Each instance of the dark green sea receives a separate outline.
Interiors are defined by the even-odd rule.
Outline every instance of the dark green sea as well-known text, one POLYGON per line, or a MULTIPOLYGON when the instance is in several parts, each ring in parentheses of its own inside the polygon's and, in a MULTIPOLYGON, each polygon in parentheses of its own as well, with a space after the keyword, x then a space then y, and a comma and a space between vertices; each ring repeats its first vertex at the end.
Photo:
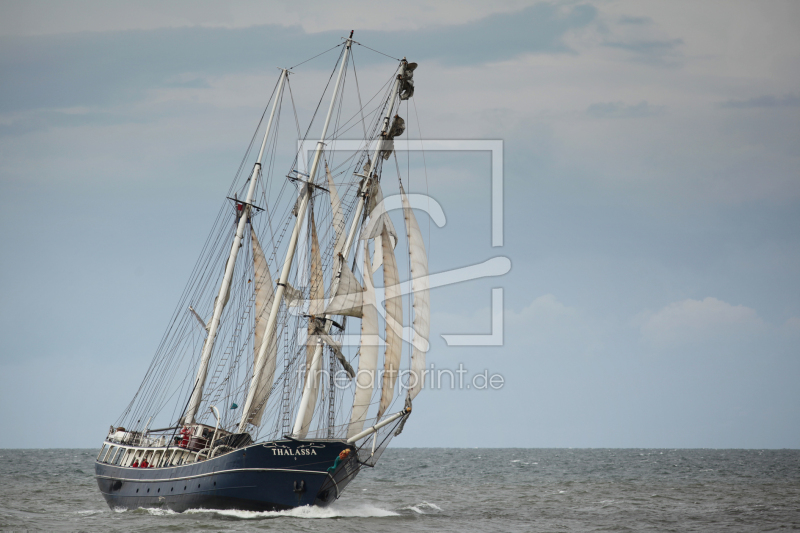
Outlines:
POLYGON ((388 449, 375 469, 362 471, 337 502, 327 508, 302 508, 285 512, 254 512, 195 510, 180 514, 155 509, 111 510, 96 487, 93 463, 97 450, 0 450, 0 530, 137 532, 208 531, 370 531, 492 531, 579 532, 602 531, 658 532, 771 531, 800 529, 800 450, 611 449, 388 449))

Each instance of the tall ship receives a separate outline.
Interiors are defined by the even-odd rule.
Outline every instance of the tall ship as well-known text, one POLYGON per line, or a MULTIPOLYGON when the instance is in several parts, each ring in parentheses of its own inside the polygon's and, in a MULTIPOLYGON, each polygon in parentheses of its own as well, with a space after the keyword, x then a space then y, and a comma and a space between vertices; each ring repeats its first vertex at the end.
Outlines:
POLYGON ((193 508, 265 511, 334 502, 362 469, 374 467, 393 437, 400 434, 412 411, 412 402, 423 386, 430 316, 427 256, 423 238, 406 191, 393 140, 403 134, 413 93, 415 64, 403 59, 387 74, 386 82, 371 99, 361 95, 353 57, 353 32, 338 46, 339 56, 304 136, 301 131, 290 82, 291 69, 283 68, 229 191, 137 393, 108 432, 94 465, 99 488, 111 508, 157 507, 179 512, 193 508), (281 116, 306 140, 308 131, 323 125, 313 150, 301 142, 287 171, 276 171, 277 137, 281 116), (363 133, 358 149, 342 155, 335 143, 363 133), (355 112, 346 111, 345 88, 356 92, 355 112), (388 213, 394 208, 403 215, 404 227, 398 232, 388 213), (391 184, 393 195, 384 197, 383 188, 391 184), (408 274, 402 283, 398 266, 408 274), (294 117, 284 110, 291 103, 294 117))

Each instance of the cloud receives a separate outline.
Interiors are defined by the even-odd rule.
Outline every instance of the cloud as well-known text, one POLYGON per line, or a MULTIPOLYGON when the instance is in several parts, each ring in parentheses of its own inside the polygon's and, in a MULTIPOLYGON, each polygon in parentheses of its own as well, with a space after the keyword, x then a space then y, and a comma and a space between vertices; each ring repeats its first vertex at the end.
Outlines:
POLYGON ((618 24, 629 25, 648 25, 653 23, 653 20, 649 17, 641 17, 625 16, 621 16, 618 20, 618 24))
POLYGON ((602 352, 608 341, 609 323, 602 323, 595 317, 589 316, 580 309, 563 304, 553 293, 538 297, 518 312, 506 310, 504 320, 508 340, 507 345, 517 349, 530 349, 539 356, 555 359, 559 359, 569 356, 578 357, 592 356, 602 352))
POLYGON ((685 43, 682 39, 669 39, 667 40, 643 40, 623 42, 624 41, 608 41, 602 44, 606 47, 622 50, 630 53, 632 61, 653 66, 676 66, 683 57, 678 48, 685 43))
POLYGON ((547 294, 536 298, 527 306, 518 313, 513 313, 513 319, 525 322, 533 322, 538 323, 551 320, 558 317, 568 317, 577 315, 577 310, 562 303, 552 294, 547 294))
POLYGON ((636 318, 641 323, 640 329, 643 339, 656 345, 680 344, 736 338, 761 331, 767 326, 754 309, 741 305, 733 305, 712 297, 701 300, 688 299, 672 303, 654 313, 645 313, 636 318))
POLYGON ((663 111, 664 107, 650 105, 647 101, 643 100, 637 104, 633 105, 624 104, 622 101, 605 103, 601 102, 592 104, 587 108, 586 113, 591 116, 598 118, 634 118, 651 116, 659 114, 663 111))
POLYGON ((790 318, 786 320, 782 327, 783 332, 788 335, 796 335, 800 334, 800 317, 795 316, 790 318))
MULTIPOLYGON (((263 70, 266 65, 294 65, 339 42, 342 31, 308 33, 299 26, 264 25, 235 29, 195 27, 36 36, 0 36, 0 112, 37 108, 106 105, 140 99, 155 87, 177 86, 206 87, 205 77, 263 70)), ((508 60, 523 54, 545 53, 554 54, 575 53, 563 40, 571 30, 585 27, 596 18, 596 9, 585 4, 565 9, 550 3, 539 3, 516 12, 492 14, 479 20, 458 25, 395 31, 360 31, 357 40, 391 55, 405 55, 413 60, 436 60, 449 65, 471 65, 508 60)), ((355 46, 359 66, 388 58, 355 46)), ((323 61, 305 67, 329 69, 333 61, 323 61)))
POLYGON ((721 108, 740 109, 766 108, 787 107, 796 107, 800 106, 800 96, 793 94, 788 94, 781 97, 766 95, 743 100, 728 100, 720 104, 721 108))

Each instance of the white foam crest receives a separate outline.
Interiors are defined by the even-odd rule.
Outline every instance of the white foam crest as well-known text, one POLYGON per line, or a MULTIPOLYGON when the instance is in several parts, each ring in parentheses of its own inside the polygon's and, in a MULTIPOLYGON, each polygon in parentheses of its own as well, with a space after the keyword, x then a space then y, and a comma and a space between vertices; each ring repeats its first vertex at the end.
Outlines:
POLYGON ((263 511, 225 510, 191 509, 186 511, 187 514, 196 513, 208 513, 248 520, 257 519, 287 517, 307 519, 346 518, 352 517, 363 518, 375 518, 395 516, 399 516, 399 513, 367 504, 351 506, 334 504, 328 507, 304 506, 282 511, 263 511))
POLYGON ((142 508, 142 510, 154 516, 160 516, 175 515, 179 514, 174 511, 169 509, 151 508, 142 508))
POLYGON ((426 514, 423 508, 431 509, 439 511, 443 511, 440 507, 434 504, 427 502, 423 502, 417 505, 413 505, 403 508, 410 510, 419 514, 426 514))
POLYGON ((177 515, 178 513, 169 509, 153 508, 139 508, 130 510, 125 508, 117 507, 112 510, 117 513, 121 513, 130 511, 133 512, 145 512, 151 515, 156 516, 177 515))
POLYGON ((81 511, 75 511, 74 514, 89 516, 97 514, 103 513, 106 511, 100 510, 85 510, 81 511))

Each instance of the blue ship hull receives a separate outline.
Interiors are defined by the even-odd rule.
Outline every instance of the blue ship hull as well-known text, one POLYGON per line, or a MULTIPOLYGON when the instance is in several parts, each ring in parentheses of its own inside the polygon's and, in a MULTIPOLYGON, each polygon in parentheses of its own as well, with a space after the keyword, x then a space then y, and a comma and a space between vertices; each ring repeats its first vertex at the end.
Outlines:
POLYGON ((94 465, 99 488, 111 508, 135 509, 140 507, 169 509, 178 512, 190 509, 231 509, 261 511, 281 510, 307 505, 326 505, 336 500, 346 485, 355 477, 360 467, 355 449, 341 440, 281 440, 247 446, 218 457, 186 465, 157 468, 142 468, 124 467, 98 462, 94 465), (343 449, 351 449, 349 457, 338 465, 335 471, 327 472, 343 449))

